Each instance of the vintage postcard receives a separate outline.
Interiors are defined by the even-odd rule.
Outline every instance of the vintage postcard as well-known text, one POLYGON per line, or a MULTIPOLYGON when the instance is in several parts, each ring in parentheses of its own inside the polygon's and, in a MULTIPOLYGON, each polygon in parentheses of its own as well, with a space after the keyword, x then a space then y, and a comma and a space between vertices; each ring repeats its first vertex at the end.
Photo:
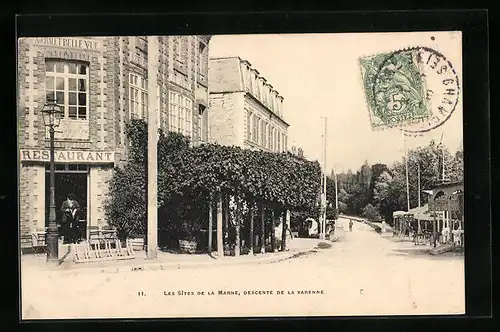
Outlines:
POLYGON ((456 31, 423 32, 373 33, 145 36, 85 36, 31 37, 18 39, 19 244, 21 251, 21 291, 22 319, 345 316, 465 314, 463 178, 462 67, 462 34, 456 31))

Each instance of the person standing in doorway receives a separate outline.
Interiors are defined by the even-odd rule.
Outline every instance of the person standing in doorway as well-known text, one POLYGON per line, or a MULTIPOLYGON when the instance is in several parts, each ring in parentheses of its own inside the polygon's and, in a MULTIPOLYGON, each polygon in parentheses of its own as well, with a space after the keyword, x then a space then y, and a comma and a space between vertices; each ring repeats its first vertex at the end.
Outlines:
POLYGON ((79 204, 72 193, 69 193, 66 200, 62 203, 61 210, 63 214, 62 220, 63 234, 64 239, 62 243, 74 243, 77 241, 78 225, 78 215, 80 208, 79 204))

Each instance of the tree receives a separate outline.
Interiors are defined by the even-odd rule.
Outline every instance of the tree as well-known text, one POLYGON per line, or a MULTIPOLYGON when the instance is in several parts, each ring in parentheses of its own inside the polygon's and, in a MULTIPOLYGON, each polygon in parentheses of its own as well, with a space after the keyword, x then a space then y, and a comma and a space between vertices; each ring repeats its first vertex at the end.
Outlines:
POLYGON ((358 182, 360 182, 361 185, 368 190, 370 189, 371 180, 372 176, 372 169, 366 160, 365 162, 360 169, 359 174, 360 178, 358 182))
POLYGON ((382 173, 383 173, 389 170, 386 164, 378 163, 373 165, 372 166, 371 173, 370 186, 369 191, 370 189, 370 201, 373 201, 374 199, 375 186, 380 177, 382 173))
POLYGON ((109 198, 105 206, 105 212, 109 224, 117 229, 118 237, 123 240, 130 236, 145 235, 146 225, 146 174, 143 166, 137 163, 132 162, 121 168, 115 168, 114 174, 109 187, 109 198))
POLYGON ((327 179, 326 186, 326 198, 328 202, 334 206, 335 206, 336 200, 336 190, 335 185, 336 187, 335 180, 332 176, 327 176, 326 179, 327 179))
POLYGON ((377 208, 370 204, 368 204, 363 208, 362 212, 362 216, 366 218, 370 221, 379 221, 381 218, 377 208))
POLYGON ((343 202, 340 202, 339 200, 339 213, 343 213, 344 214, 348 213, 347 204, 343 202))
POLYGON ((464 176, 463 155, 463 150, 459 148, 449 162, 447 171, 448 175, 447 178, 448 178, 452 181, 463 181, 464 176))

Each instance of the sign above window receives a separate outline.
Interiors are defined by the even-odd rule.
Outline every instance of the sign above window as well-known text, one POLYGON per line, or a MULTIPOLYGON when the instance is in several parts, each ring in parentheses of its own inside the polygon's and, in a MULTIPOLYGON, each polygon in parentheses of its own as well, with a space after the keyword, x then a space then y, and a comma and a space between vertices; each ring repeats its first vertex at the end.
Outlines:
POLYGON ((50 46, 67 48, 88 50, 91 51, 96 51, 102 47, 101 41, 94 39, 83 38, 63 37, 38 37, 36 38, 30 38, 34 45, 50 46))
MULTIPOLYGON (((114 163, 115 153, 108 151, 78 151, 65 150, 61 151, 55 151, 54 154, 55 162, 60 163, 75 163, 98 164, 103 164, 114 163)), ((21 161, 31 161, 50 162, 50 150, 21 149, 20 156, 21 161)))

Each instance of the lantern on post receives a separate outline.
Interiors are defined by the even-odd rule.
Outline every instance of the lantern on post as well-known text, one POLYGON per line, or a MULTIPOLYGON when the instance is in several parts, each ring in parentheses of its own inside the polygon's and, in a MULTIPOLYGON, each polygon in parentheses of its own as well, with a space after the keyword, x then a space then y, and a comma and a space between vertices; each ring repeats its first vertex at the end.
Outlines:
POLYGON ((56 103, 54 97, 47 97, 47 102, 42 109, 42 113, 44 124, 47 128, 54 128, 59 126, 62 116, 63 118, 64 112, 61 106, 56 103))
POLYGON ((55 172, 54 149, 54 143, 55 127, 60 126, 60 121, 64 114, 62 107, 55 102, 54 98, 48 97, 47 102, 42 109, 42 113, 44 124, 49 130, 50 140, 50 193, 49 216, 49 225, 47 233, 47 263, 58 265, 59 261, 58 254, 58 229, 56 221, 55 190, 55 172))

